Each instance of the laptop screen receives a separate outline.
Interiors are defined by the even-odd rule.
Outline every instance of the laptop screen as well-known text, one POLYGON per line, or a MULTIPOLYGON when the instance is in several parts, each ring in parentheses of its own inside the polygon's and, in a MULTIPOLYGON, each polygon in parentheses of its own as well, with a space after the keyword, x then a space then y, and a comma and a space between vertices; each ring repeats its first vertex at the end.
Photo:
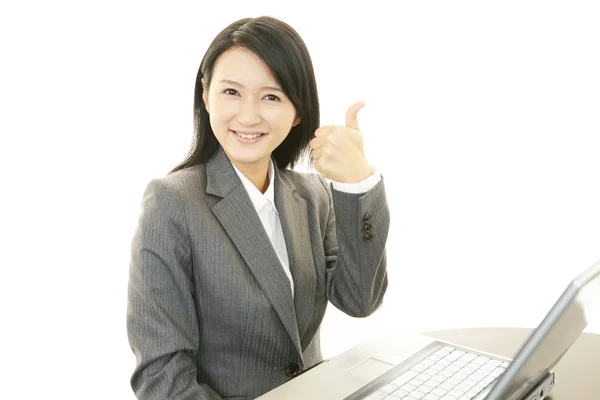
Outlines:
POLYGON ((529 337, 485 400, 508 399, 519 399, 528 393, 558 362, 578 338, 589 322, 588 317, 593 315, 592 309, 596 309, 600 295, 600 261, 589 268, 573 280, 534 332, 529 337))

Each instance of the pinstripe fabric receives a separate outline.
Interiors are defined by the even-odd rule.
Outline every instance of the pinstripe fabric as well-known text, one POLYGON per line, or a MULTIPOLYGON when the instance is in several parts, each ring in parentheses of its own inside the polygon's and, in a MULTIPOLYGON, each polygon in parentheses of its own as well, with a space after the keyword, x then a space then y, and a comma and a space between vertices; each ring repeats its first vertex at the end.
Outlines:
POLYGON ((137 364, 131 379, 132 388, 139 399, 252 399, 289 380, 285 373, 285 365, 294 362, 304 370, 322 359, 318 329, 329 301, 350 316, 363 317, 369 315, 380 306, 387 286, 385 247, 389 225, 389 214, 382 180, 366 194, 350 194, 333 191, 319 175, 275 169, 275 203, 279 211, 294 282, 295 295, 292 299, 288 280, 247 193, 223 151, 219 150, 207 163, 150 182, 144 192, 138 227, 132 242, 127 315, 128 336, 137 364), (372 242, 364 241, 363 217, 367 212, 372 215, 372 242))

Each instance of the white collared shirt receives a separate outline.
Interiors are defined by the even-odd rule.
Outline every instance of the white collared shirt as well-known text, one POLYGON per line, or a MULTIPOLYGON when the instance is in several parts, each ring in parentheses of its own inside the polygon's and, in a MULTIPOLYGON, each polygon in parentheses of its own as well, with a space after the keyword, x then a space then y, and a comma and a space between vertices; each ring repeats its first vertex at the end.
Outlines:
MULTIPOLYGON (((264 194, 262 193, 232 164, 234 168, 249 196, 256 210, 264 228, 279 259, 284 271, 290 282, 292 297, 294 297, 294 287, 293 278, 290 269, 289 260, 284 237, 278 212, 275 206, 274 195, 274 187, 273 183, 274 169, 273 162, 270 160, 268 171, 269 184, 264 194)), ((360 182, 353 184, 341 183, 332 181, 334 189, 349 193, 364 193, 368 191, 372 188, 380 181, 381 177, 376 170, 373 175, 360 182)))

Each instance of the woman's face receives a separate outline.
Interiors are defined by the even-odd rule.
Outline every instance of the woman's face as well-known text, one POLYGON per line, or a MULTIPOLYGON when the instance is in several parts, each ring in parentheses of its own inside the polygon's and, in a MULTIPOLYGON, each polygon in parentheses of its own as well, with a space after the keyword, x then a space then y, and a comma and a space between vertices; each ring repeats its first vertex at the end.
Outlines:
POLYGON ((266 64, 253 52, 245 48, 238 47, 230 49, 222 54, 217 60, 215 64, 209 91, 204 90, 203 97, 214 134, 233 164, 242 171, 266 171, 271 154, 288 135, 291 128, 300 122, 294 106, 282 91, 266 64))

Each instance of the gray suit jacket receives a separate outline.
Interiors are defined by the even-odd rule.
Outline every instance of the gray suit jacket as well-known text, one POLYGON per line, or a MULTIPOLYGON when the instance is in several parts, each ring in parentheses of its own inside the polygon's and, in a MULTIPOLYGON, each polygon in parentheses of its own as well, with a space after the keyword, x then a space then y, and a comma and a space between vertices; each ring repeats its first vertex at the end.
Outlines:
POLYGON ((329 301, 346 314, 357 317, 368 316, 380 306, 387 287, 385 247, 389 226, 389 212, 382 180, 366 194, 349 194, 333 190, 320 175, 275 169, 274 185, 276 206, 279 213, 288 252, 295 294, 292 298, 288 279, 245 189, 224 152, 220 148, 207 163, 183 170, 150 182, 144 193, 138 227, 133 240, 128 293, 127 326, 129 341, 138 362, 130 382, 138 399, 252 399, 291 379, 296 367, 302 371, 322 360, 318 330, 329 301))

